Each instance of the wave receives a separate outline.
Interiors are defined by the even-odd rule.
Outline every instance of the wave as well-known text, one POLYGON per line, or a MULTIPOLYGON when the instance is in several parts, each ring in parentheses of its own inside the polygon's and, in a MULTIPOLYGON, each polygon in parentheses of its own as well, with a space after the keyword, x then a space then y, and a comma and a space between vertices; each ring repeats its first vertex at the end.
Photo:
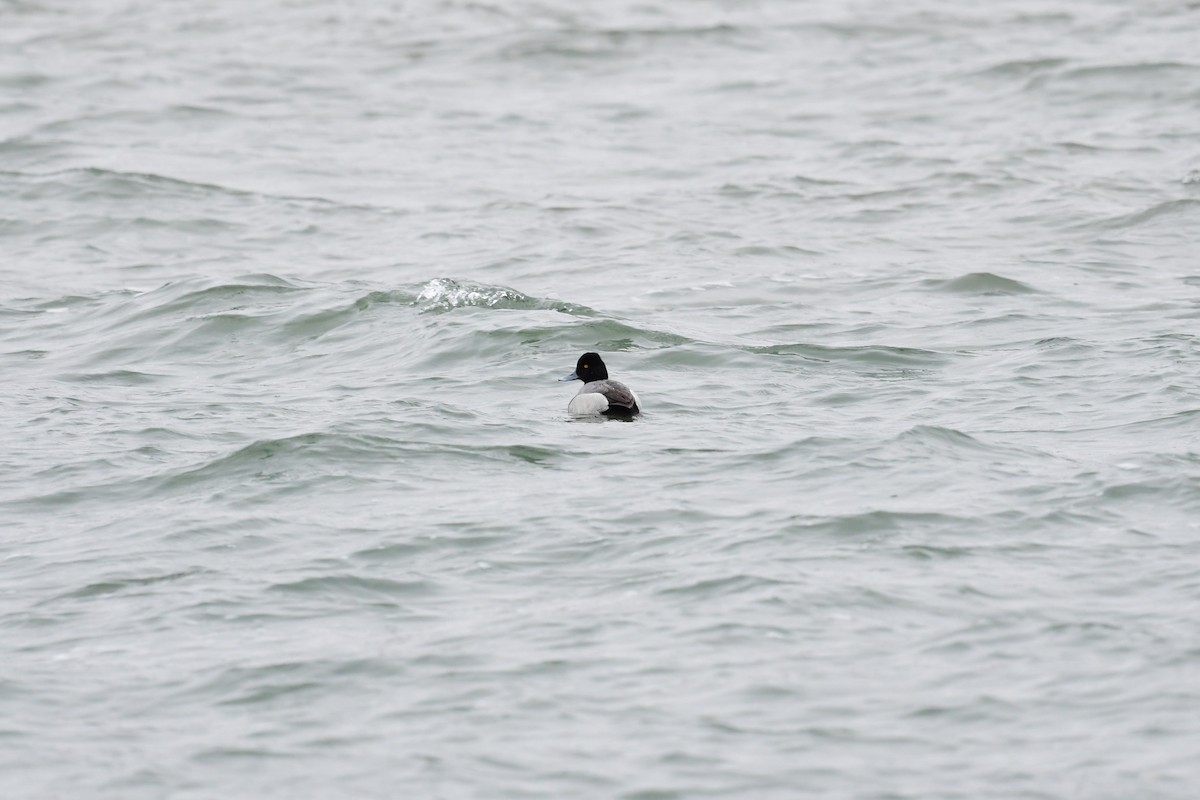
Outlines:
POLYGON ((332 482, 343 477, 352 482, 370 480, 370 473, 343 476, 339 464, 354 464, 361 468, 371 465, 386 465, 402 461, 424 460, 452 465, 465 463, 496 462, 541 467, 573 456, 570 451, 527 444, 438 444, 453 430, 453 426, 423 419, 403 419, 403 438, 356 432, 344 426, 328 430, 258 440, 185 467, 174 469, 144 480, 153 489, 188 489, 212 483, 234 482, 248 478, 266 484, 297 485, 305 475, 332 482))
POLYGON ((1028 447, 1022 447, 1007 443, 989 442, 954 428, 935 425, 916 425, 898 434, 892 441, 906 448, 915 448, 927 454, 932 453, 944 456, 965 453, 975 453, 988 454, 993 457, 1004 456, 1012 456, 1024 461, 1048 457, 1044 452, 1028 447))
MULTIPOLYGON (((403 212, 391 207, 359 202, 347 202, 316 195, 297 195, 260 191, 151 172, 122 170, 92 166, 85 166, 45 172, 0 171, 0 176, 15 182, 24 199, 66 200, 81 204, 99 200, 110 206, 114 199, 131 200, 188 199, 212 202, 219 197, 239 205, 267 200, 298 205, 381 213, 391 217, 403 212)), ((0 143, 4 149, 21 145, 20 139, 9 139, 0 143)), ((214 218, 207 221, 213 224, 230 224, 214 218)), ((31 143, 30 147, 44 147, 41 143, 35 145, 31 143)), ((155 221, 146 217, 145 222, 155 221)))
POLYGON ((746 44, 747 29, 728 24, 715 24, 706 26, 678 26, 658 28, 591 28, 571 27, 520 35, 516 40, 503 45, 487 57, 503 61, 521 61, 545 59, 568 60, 596 60, 621 58, 661 46, 722 44, 731 45, 746 44))
POLYGON ((820 534, 838 536, 857 536, 900 533, 910 534, 917 531, 956 531, 968 526, 971 522, 966 518, 948 513, 917 511, 894 511, 882 509, 877 509, 823 519, 815 519, 799 516, 793 518, 785 527, 787 533, 820 534))
POLYGON ((341 574, 306 578, 294 581, 274 584, 269 587, 270 591, 283 592, 300 595, 333 595, 345 597, 359 597, 369 599, 387 599, 429 594, 434 588, 433 583, 423 580, 400 581, 392 579, 341 574))
POLYGON ((1055 71, 1069 63, 1066 58, 1048 57, 1044 58, 1016 59, 1001 62, 973 73, 978 76, 1015 77, 1023 78, 1044 73, 1055 71))
POLYGON ((595 315, 593 311, 583 306, 549 299, 532 297, 507 287, 460 281, 448 278, 438 278, 430 281, 420 288, 413 303, 425 311, 447 311, 466 307, 529 310, 552 310, 570 314, 595 315))
POLYGON ((921 287, 932 290, 958 294, 977 294, 990 295, 1023 294, 1033 293, 1038 291, 1025 283, 988 272, 975 272, 948 279, 929 279, 919 282, 921 287))
POLYGON ((925 349, 889 346, 885 345, 833 346, 808 343, 795 343, 744 347, 750 353, 773 356, 796 356, 818 362, 847 362, 878 366, 905 368, 934 368, 945 364, 951 359, 948 354, 925 349))
POLYGON ((1087 228, 1112 229, 1121 230, 1141 227, 1150 224, 1168 223, 1174 231, 1179 226, 1187 225, 1192 226, 1200 223, 1200 200, 1187 198, 1161 202, 1141 211, 1107 218, 1099 221, 1086 223, 1087 228))
MULTIPOLYGON (((330 284, 293 280, 265 272, 220 279, 178 281, 145 291, 130 289, 39 302, 36 308, 8 308, 4 313, 15 315, 60 308, 72 309, 72 331, 78 342, 62 365, 61 379, 77 383, 148 384, 184 375, 186 364, 252 363, 264 367, 305 348, 357 362, 361 368, 442 371, 455 362, 509 360, 517 353, 531 354, 541 350, 663 351, 652 359, 668 369, 722 363, 731 369, 739 359, 796 358, 810 362, 889 371, 935 370, 962 356, 957 353, 885 344, 833 345, 804 341, 777 341, 811 326, 768 328, 754 335, 757 342, 738 341, 713 330, 685 334, 640 320, 625 319, 570 301, 528 294, 508 286, 447 277, 387 289, 366 289, 358 282, 330 284), (396 335, 421 346, 393 347, 396 335), (420 320, 423 315, 446 318, 444 323, 420 320), (493 318, 480 317, 481 312, 499 314, 493 318)), ((1021 284, 981 272, 958 280, 929 285, 952 291, 1020 291, 1021 284)))

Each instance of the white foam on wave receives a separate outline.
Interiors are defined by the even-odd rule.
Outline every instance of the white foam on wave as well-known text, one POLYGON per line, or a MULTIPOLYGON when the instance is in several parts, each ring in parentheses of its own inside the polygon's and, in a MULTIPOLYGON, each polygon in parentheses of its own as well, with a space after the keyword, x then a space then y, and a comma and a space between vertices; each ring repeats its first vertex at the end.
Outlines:
POLYGON ((519 292, 505 287, 461 282, 446 278, 439 278, 430 281, 423 286, 418 295, 416 302, 429 310, 446 309, 474 306, 479 307, 494 307, 501 304, 527 301, 527 297, 519 292))

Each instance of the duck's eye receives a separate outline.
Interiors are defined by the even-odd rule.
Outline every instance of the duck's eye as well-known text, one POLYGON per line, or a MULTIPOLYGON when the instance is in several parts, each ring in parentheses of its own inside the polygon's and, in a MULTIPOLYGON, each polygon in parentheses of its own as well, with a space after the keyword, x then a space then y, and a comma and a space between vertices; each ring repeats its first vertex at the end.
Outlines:
POLYGON ((583 368, 585 371, 588 367, 588 365, 584 365, 583 368))

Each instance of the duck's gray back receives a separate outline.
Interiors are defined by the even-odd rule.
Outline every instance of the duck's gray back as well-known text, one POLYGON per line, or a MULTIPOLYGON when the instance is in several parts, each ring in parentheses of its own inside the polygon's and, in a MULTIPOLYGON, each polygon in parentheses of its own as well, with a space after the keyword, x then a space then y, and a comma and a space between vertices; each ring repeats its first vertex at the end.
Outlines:
POLYGON ((587 383, 580 389, 580 394, 589 393, 601 394, 608 400, 609 406, 619 406, 629 410, 633 413, 637 413, 641 409, 636 394, 621 382, 609 379, 587 383))

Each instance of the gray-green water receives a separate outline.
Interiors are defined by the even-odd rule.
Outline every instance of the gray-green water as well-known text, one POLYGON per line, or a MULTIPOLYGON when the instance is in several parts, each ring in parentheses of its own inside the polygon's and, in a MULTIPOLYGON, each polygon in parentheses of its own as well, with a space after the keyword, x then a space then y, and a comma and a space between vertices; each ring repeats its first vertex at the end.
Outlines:
POLYGON ((799 798, 1191 798, 1200 779, 1200 246, 1200 7, 1190 2, 792 2, 234 3, 0 0, 0 796, 7 798, 799 798), (641 395, 647 414, 633 423, 570 421, 564 411, 574 388, 555 381, 591 349, 641 395))

